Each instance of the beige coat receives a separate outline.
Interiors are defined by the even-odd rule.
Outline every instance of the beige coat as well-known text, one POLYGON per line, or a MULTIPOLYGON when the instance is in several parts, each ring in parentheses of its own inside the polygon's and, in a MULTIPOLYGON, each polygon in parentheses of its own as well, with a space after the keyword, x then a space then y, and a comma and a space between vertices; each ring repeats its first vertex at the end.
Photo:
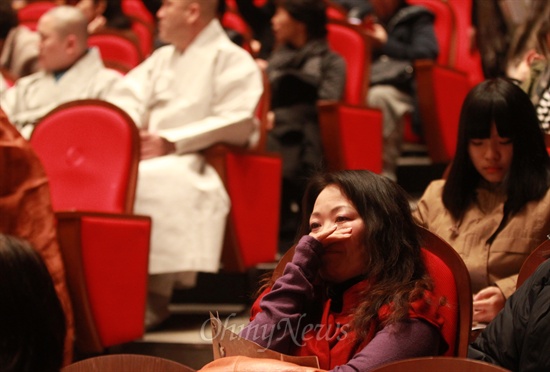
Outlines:
POLYGON ((102 99, 115 82, 121 79, 122 75, 116 71, 105 68, 101 59, 98 49, 92 48, 57 80, 53 74, 42 71, 17 80, 16 84, 5 93, 0 96, 0 105, 10 120, 18 129, 25 138, 29 138, 36 122, 51 110, 63 103, 78 99, 96 98, 102 99))
POLYGON ((141 161, 136 195, 135 212, 151 216, 153 225, 149 270, 150 274, 158 274, 191 271, 217 272, 219 266, 226 218, 230 205, 225 189, 215 170, 205 162, 204 158, 198 151, 218 142, 245 145, 255 129, 254 112, 263 89, 261 72, 249 54, 231 42, 217 20, 213 20, 182 53, 170 45, 160 48, 141 64, 128 73, 109 95, 108 100, 123 108, 143 130, 156 133, 176 144, 176 154, 141 161))
POLYGON ((16 79, 26 76, 38 71, 38 66, 39 44, 40 38, 38 33, 31 30, 24 26, 20 26, 10 30, 6 38, 0 54, 0 65, 8 70, 11 75, 16 79))
POLYGON ((445 181, 439 180, 430 184, 418 204, 418 209, 413 213, 420 224, 440 236, 456 249, 464 261, 470 273, 473 293, 491 285, 497 285, 507 298, 515 291, 517 275, 524 261, 531 251, 546 239, 546 235, 550 233, 550 190, 541 201, 528 203, 525 208, 511 219, 490 245, 487 241, 497 229, 503 217, 503 208, 505 200, 505 196, 481 188, 477 190, 478 202, 469 207, 463 219, 458 224, 444 207, 442 200, 442 194, 445 181))

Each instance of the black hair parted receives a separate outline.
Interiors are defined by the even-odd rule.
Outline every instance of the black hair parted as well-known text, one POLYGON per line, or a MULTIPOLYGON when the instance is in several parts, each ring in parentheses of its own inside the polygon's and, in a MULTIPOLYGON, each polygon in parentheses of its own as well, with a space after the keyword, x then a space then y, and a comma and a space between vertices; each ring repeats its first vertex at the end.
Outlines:
POLYGON ((503 186, 507 196, 505 211, 510 216, 519 212, 528 202, 541 199, 549 188, 549 158, 544 141, 544 137, 537 118, 535 109, 527 94, 512 82, 504 78, 494 78, 480 83, 469 92, 463 104, 460 116, 457 144, 455 154, 443 192, 443 202, 455 220, 459 221, 467 209, 475 199, 475 191, 482 180, 482 176, 476 170, 469 156, 468 147, 471 139, 484 139, 490 137, 491 126, 495 125, 499 136, 510 139, 513 144, 513 157, 509 172, 503 186))

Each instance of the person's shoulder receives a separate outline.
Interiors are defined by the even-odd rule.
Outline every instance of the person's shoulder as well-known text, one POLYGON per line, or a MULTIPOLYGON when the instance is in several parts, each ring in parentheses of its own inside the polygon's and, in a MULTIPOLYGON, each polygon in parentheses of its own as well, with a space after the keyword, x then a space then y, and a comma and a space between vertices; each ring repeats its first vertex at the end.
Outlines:
POLYGON ((425 191, 425 195, 436 195, 441 196, 446 183, 447 182, 443 179, 438 179, 440 180, 435 180, 431 182, 430 183, 427 187, 425 191))
POLYGON ((427 8, 421 5, 409 5, 400 9, 391 20, 390 23, 398 24, 398 23, 426 21, 435 21, 435 16, 433 12, 427 8))

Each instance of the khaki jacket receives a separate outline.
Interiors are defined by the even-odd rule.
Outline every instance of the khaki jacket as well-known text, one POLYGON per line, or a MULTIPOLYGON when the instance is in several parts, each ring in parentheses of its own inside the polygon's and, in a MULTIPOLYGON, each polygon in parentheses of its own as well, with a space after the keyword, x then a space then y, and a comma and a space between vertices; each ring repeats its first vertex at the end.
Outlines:
POLYGON ((540 201, 528 203, 523 210, 512 218, 490 245, 487 241, 497 229, 503 217, 503 208, 506 196, 481 188, 477 190, 477 196, 478 202, 470 206, 460 222, 455 221, 448 210, 443 206, 442 195, 445 180, 431 182, 418 204, 418 208, 414 213, 418 223, 440 236, 450 244, 462 257, 469 271, 471 277, 472 289, 475 293, 488 286, 495 285, 499 287, 507 299, 514 292, 516 287, 517 275, 524 261, 530 253, 534 249, 546 239, 546 235, 550 233, 550 190, 540 201))

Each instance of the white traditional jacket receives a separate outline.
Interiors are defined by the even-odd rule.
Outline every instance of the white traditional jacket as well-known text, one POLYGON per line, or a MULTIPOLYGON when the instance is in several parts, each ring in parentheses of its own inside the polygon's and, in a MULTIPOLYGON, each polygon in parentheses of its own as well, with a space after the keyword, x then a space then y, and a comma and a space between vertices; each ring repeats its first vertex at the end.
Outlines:
POLYGON ((246 145, 256 128, 254 112, 263 90, 261 72, 249 54, 229 40, 218 21, 214 19, 182 53, 170 45, 159 48, 146 60, 127 74, 109 96, 109 100, 127 111, 141 129, 156 133, 176 144, 176 153, 140 162, 135 208, 136 213, 152 216, 153 226, 149 270, 151 274, 191 271, 216 272, 219 266, 225 225, 230 203, 222 183, 215 170, 207 164, 199 151, 217 142, 246 145))
POLYGON ((17 80, 15 85, 4 94, 0 95, 0 105, 12 123, 22 134, 25 138, 29 138, 36 122, 51 110, 63 103, 79 99, 103 99, 114 83, 122 78, 121 74, 104 66, 98 48, 90 48, 87 53, 70 68, 57 80, 53 73, 42 71, 35 73, 17 80))

